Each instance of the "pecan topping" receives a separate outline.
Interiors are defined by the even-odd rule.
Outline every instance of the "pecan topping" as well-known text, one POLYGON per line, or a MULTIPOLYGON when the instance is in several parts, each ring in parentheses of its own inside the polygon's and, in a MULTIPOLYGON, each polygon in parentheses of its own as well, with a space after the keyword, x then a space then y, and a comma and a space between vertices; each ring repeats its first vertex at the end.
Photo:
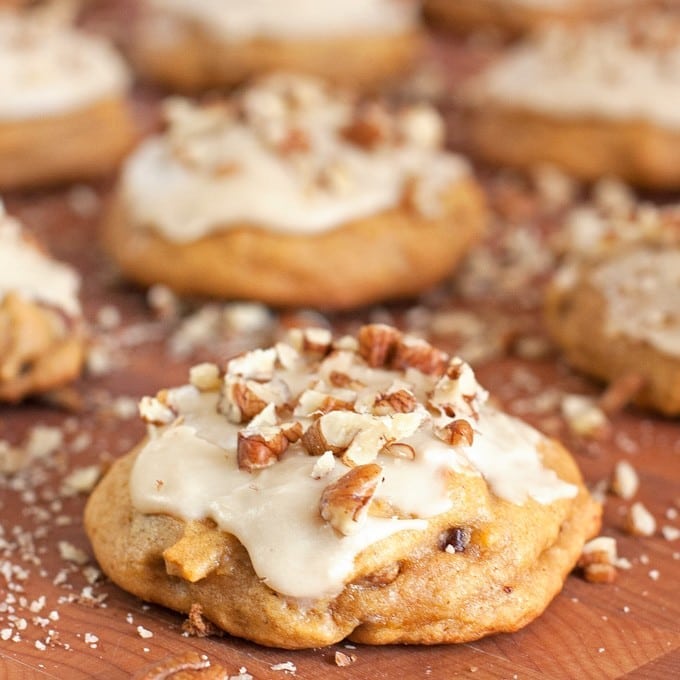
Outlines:
POLYGON ((390 363, 396 347, 401 337, 401 333, 396 329, 386 325, 380 324, 370 324, 362 327, 359 331, 358 335, 360 356, 365 359, 369 366, 376 368, 385 367, 390 363))
POLYGON ((249 434, 244 431, 238 432, 237 447, 237 457, 239 469, 250 472, 268 467, 274 464, 286 450, 290 442, 279 427, 270 433, 257 433, 249 434))
POLYGON ((415 395, 406 389, 401 389, 394 392, 382 393, 377 395, 373 405, 373 413, 376 415, 388 415, 394 413, 407 413, 411 412, 415 409, 417 402, 415 395))
POLYGON ((325 488, 320 499, 320 512, 323 519, 327 521, 335 530, 344 535, 349 535, 357 531, 368 515, 369 506, 383 478, 383 471, 380 465, 372 463, 355 467, 335 482, 325 488))
POLYGON ((357 111, 354 119, 341 132, 347 141, 366 150, 372 150, 388 141, 392 133, 392 122, 388 113, 383 107, 377 104, 372 104, 357 111))
POLYGON ((298 128, 290 128, 284 138, 280 140, 277 146, 277 151, 284 156, 296 153, 305 153, 309 151, 311 147, 308 135, 302 130, 298 128))
POLYGON ((409 444, 398 442, 389 442, 382 448, 381 453, 393 456, 393 457, 411 460, 415 460, 415 449, 409 444))
POLYGON ((441 429, 439 433, 441 437, 445 442, 454 446, 472 446, 474 438, 474 432, 468 421, 463 419, 459 419, 451 422, 441 429))
POLYGON ((397 344, 392 362, 390 367, 400 370, 404 370, 408 368, 414 368, 425 374, 439 376, 443 375, 447 369, 449 358, 447 354, 435 348, 427 342, 423 341, 410 340, 408 341, 402 341, 397 344))

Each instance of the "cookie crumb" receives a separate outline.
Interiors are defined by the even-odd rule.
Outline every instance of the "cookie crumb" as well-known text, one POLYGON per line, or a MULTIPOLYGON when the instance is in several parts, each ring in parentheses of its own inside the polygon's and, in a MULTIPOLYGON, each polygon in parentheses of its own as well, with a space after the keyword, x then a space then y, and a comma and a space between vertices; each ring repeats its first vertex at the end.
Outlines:
POLYGON ((217 634, 219 631, 211 622, 203 618, 201 605, 197 603, 193 603, 190 608, 188 618, 182 623, 182 630, 190 636, 199 637, 205 637, 217 634))

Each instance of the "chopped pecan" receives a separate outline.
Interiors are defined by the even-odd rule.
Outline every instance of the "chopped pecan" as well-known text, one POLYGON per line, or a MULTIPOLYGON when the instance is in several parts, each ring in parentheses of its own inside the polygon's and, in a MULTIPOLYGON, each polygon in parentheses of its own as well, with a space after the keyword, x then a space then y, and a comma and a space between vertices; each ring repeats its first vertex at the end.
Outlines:
POLYGON ((344 138, 351 143, 366 150, 372 150, 388 141, 393 133, 393 125, 389 114, 384 107, 377 103, 373 103, 357 109, 353 119, 341 132, 344 138))
POLYGON ((356 532, 367 517, 370 504, 383 478, 383 471, 381 466, 374 463, 369 463, 352 469, 336 481, 325 488, 320 499, 320 514, 335 530, 344 535, 349 535, 356 532))
POLYGON ((364 388, 365 384, 361 381, 353 378, 349 375, 340 371, 334 370, 328 375, 328 380, 333 387, 357 390, 364 388))
POLYGON ((271 432, 250 434, 245 431, 238 432, 237 445, 237 457, 239 469, 250 472, 268 467, 274 464, 287 449, 289 441, 283 431, 279 428, 271 428, 271 432))
POLYGON ((224 414, 232 422, 237 424, 247 422, 263 410, 267 404, 262 398, 258 397, 255 393, 242 378, 229 378, 225 382, 220 400, 218 404, 218 411, 224 414))
POLYGON ((384 367, 391 363, 391 360, 397 345, 403 335, 395 328, 382 324, 371 324, 361 327, 358 333, 359 347, 359 353, 361 357, 365 359, 369 366, 376 368, 384 367))
POLYGON ((391 367, 400 370, 404 370, 408 368, 414 368, 425 374, 429 375, 442 376, 448 368, 449 356, 444 352, 435 348, 425 341, 410 338, 399 341, 396 346, 394 355, 391 362, 391 367))
POLYGON ((341 651, 336 650, 334 655, 334 659, 335 663, 338 667, 347 667, 351 665, 356 661, 357 657, 355 654, 347 654, 341 651))
POLYGON ((281 429, 284 436, 285 436, 289 443, 293 443, 299 440, 302 436, 303 432, 303 428, 302 424, 298 421, 294 421, 289 423, 285 423, 281 425, 281 429))
POLYGON ((395 457, 410 460, 415 460, 415 449, 409 444, 398 442, 389 442, 382 447, 381 453, 395 457))
POLYGON ((346 450, 360 429, 360 423, 353 413, 342 411, 335 411, 324 415, 313 422, 302 435, 302 444, 311 455, 320 455, 330 450, 335 454, 339 454, 346 450))
POLYGON ((474 439, 474 432, 472 427, 467 420, 459 419, 449 423, 437 432, 445 442, 453 446, 472 446, 474 439))
POLYGON ((376 415, 388 415, 394 413, 407 413, 411 412, 415 409, 417 402, 415 395, 411 392, 405 389, 400 389, 396 391, 378 394, 373 404, 372 412, 376 415))
POLYGON ((311 150, 310 139, 306 132, 302 129, 293 127, 287 131, 286 135, 281 139, 277 145, 277 151, 284 156, 297 153, 305 153, 311 150))

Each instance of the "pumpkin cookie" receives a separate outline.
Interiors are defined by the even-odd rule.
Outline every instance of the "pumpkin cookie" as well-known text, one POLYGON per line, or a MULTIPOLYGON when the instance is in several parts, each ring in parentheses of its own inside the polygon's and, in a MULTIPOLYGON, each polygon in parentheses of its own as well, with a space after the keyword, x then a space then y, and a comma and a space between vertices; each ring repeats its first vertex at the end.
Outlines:
POLYGON ((510 51, 472 81, 466 95, 468 129, 471 147, 482 158, 493 163, 526 169, 541 163, 552 163, 581 179, 594 180, 604 176, 614 176, 638 185, 655 188, 676 188, 680 186, 680 99, 676 100, 680 87, 680 33, 677 21, 662 15, 662 19, 641 21, 634 26, 624 23, 587 27, 576 30, 553 29, 510 51))
POLYGON ((270 304, 346 308, 385 299, 414 295, 447 276, 480 233, 484 222, 484 198, 464 159, 442 150, 443 125, 438 113, 426 106, 407 106, 395 112, 378 103, 359 103, 316 80, 281 75, 268 77, 238 93, 231 101, 201 108, 182 100, 171 100, 166 108, 169 120, 166 132, 144 142, 126 162, 115 201, 104 223, 105 243, 125 274, 143 284, 165 283, 177 292, 259 300, 270 304))
POLYGON ((149 426, 149 437, 113 466, 88 500, 84 523, 102 569, 121 587, 142 598, 185 612, 198 604, 204 616, 228 632, 267 645, 294 648, 315 647, 349 639, 367 644, 463 642, 496 632, 517 630, 542 613, 579 557, 584 541, 599 528, 600 508, 589 495, 569 454, 556 442, 491 406, 468 364, 388 326, 373 325, 333 342, 329 332, 321 329, 294 330, 288 341, 232 359, 222 373, 214 363, 193 367, 189 384, 142 400, 139 410, 149 426))
POLYGON ((30 395, 46 392, 75 378, 80 371, 84 355, 84 333, 77 293, 80 279, 72 269, 51 259, 25 234, 16 220, 6 215, 0 201, 0 401, 16 402, 30 395))
POLYGON ((133 143, 134 131, 125 100, 128 84, 128 72, 121 58, 100 38, 90 36, 31 12, 22 15, 0 10, 0 164, 0 188, 6 190, 87 178, 113 170, 133 143))
POLYGON ((329 0, 288 0, 284 10, 269 0, 221 0, 145 0, 132 54, 141 73, 173 89, 191 91, 236 84, 250 77, 271 71, 290 70, 318 76, 346 86, 359 88, 376 87, 402 74, 411 67, 420 48, 421 37, 417 19, 418 5, 410 0, 350 0, 340 3, 329 0))
POLYGON ((551 334, 572 366, 607 382, 634 375, 641 387, 635 398, 636 403, 671 416, 680 414, 680 209, 673 207, 660 209, 641 204, 625 214, 607 215, 593 209, 580 209, 570 218, 570 226, 575 236, 574 249, 557 273, 548 289, 546 301, 546 321, 551 334))

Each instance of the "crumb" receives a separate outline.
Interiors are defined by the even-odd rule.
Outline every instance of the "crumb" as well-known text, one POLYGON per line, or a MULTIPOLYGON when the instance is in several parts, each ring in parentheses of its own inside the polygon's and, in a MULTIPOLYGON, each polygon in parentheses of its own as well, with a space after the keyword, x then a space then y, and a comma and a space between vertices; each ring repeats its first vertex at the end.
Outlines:
POLYGON ((352 654, 347 654, 340 651, 336 651, 334 657, 334 661, 337 666, 342 667, 346 667, 352 665, 357 659, 356 655, 352 654))
POLYGON ((639 486, 639 479, 637 473, 632 465, 625 460, 621 460, 616 463, 611 483, 611 490, 618 496, 626 500, 630 500, 637 493, 639 486))
POLYGON ((653 581, 658 581, 660 577, 660 571, 656 569, 651 569, 648 574, 650 579, 655 580, 653 581))
POLYGON ((101 469, 99 465, 91 465, 74 469, 64 480, 60 492, 62 496, 74 496, 80 493, 89 493, 95 486, 101 474, 101 469))
POLYGON ((148 639, 153 637, 153 632, 147 629, 140 625, 138 625, 136 629, 139 636, 143 639, 148 639))
POLYGON ((661 528, 661 532, 664 538, 668 541, 672 541, 677 540, 680 536, 680 529, 667 525, 666 525, 661 528))
POLYGON ((630 534, 638 536, 652 536, 656 530, 656 522, 654 518, 651 514, 641 502, 636 502, 629 509, 626 520, 626 529, 630 534))
POLYGON ((287 673, 294 673, 298 670, 295 665, 292 661, 287 661, 281 663, 275 664, 270 666, 270 669, 274 671, 283 671, 287 673))
POLYGON ((205 637, 216 634, 220 631, 209 621, 203 618, 201 605, 197 603, 193 603, 190 608, 188 618, 182 623, 182 630, 190 636, 199 637, 205 637))
POLYGON ((80 565, 86 564, 89 560, 88 554, 67 541, 58 541, 58 548, 61 558, 67 561, 80 565))

